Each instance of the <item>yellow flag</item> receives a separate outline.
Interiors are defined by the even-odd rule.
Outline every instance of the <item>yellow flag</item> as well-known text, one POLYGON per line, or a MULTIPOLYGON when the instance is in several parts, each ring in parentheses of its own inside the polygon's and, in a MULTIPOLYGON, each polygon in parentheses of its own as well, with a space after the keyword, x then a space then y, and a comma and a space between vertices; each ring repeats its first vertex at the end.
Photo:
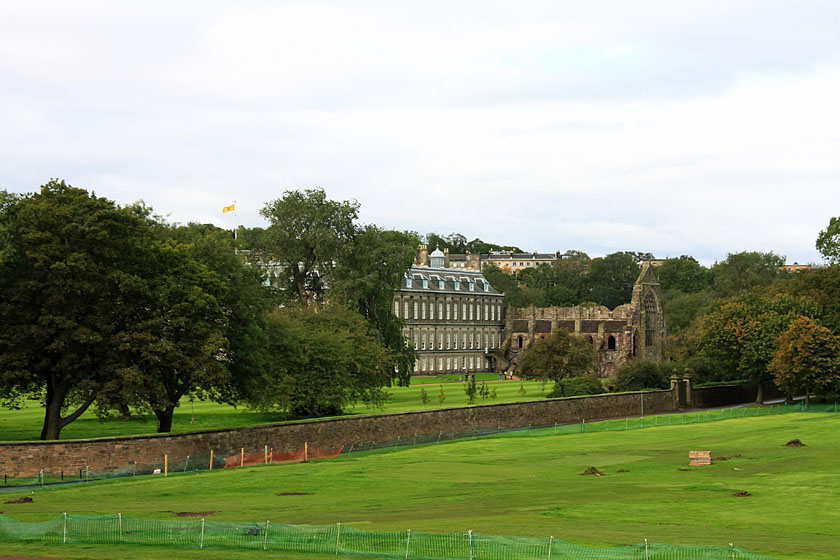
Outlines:
POLYGON ((235 204, 229 206, 227 206, 223 208, 223 213, 225 213, 230 212, 235 210, 235 204))

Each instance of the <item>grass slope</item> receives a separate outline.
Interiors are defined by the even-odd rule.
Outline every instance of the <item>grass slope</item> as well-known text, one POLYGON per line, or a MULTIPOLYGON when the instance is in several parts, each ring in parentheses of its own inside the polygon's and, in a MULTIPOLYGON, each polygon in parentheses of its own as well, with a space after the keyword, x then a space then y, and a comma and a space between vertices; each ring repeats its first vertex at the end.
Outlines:
MULTIPOLYGON (((400 412, 436 408, 446 408, 467 406, 467 399, 464 391, 465 383, 456 381, 456 375, 430 378, 415 378, 412 387, 388 387, 389 398, 382 411, 360 403, 346 411, 346 415, 373 414, 383 412, 400 412), (421 388, 427 392, 430 403, 424 407, 420 397, 421 388), (440 387, 444 389, 445 399, 441 405, 439 399, 440 387)), ((283 414, 259 412, 210 402, 198 401, 192 403, 185 398, 175 412, 172 432, 180 432, 248 426, 287 421, 283 414)), ((61 431, 61 439, 78 439, 155 433, 157 428, 155 415, 142 415, 128 420, 115 418, 102 422, 89 410, 61 431)), ((37 401, 28 401, 23 409, 15 411, 0 409, 0 441, 23 441, 39 439, 45 411, 37 401)), ((477 374, 477 381, 487 380, 489 389, 496 388, 497 396, 495 400, 488 399, 485 403, 502 403, 541 399, 551 389, 551 385, 544 385, 540 382, 498 381, 497 374, 477 374)), ((478 396, 475 404, 482 404, 482 399, 478 396)))
MULTIPOLYGON (((484 534, 554 537, 584 544, 608 546, 643 542, 723 545, 730 543, 778 558, 837 558, 840 539, 840 477, 836 475, 839 453, 840 414, 791 413, 786 415, 728 420, 699 425, 667 426, 644 430, 535 437, 522 434, 341 457, 329 461, 196 473, 163 478, 124 479, 35 491, 33 503, 0 505, 6 515, 29 521, 44 520, 66 511, 76 513, 117 513, 149 518, 176 519, 174 512, 217 512, 211 519, 316 524, 340 523, 366 530, 446 532, 471 529, 484 534), (687 468, 689 450, 710 449, 714 457, 731 457, 707 467, 687 468), (579 474, 592 465, 607 474, 598 477, 579 474), (796 437, 807 447, 789 448, 783 444, 796 437), (277 496, 284 492, 306 492, 310 495, 277 496), (748 497, 733 497, 742 490, 752 494, 748 497)), ((41 547, 26 549, 31 553, 76 557, 75 548, 41 547)), ((155 557, 154 550, 138 547, 119 554, 127 559, 155 557)), ((86 546, 83 558, 109 558, 108 551, 86 546)), ((203 551, 202 558, 228 558, 231 551, 203 551)), ((21 493, 0 494, 5 502, 21 493)), ((178 551, 178 557, 192 557, 190 551, 178 551)))

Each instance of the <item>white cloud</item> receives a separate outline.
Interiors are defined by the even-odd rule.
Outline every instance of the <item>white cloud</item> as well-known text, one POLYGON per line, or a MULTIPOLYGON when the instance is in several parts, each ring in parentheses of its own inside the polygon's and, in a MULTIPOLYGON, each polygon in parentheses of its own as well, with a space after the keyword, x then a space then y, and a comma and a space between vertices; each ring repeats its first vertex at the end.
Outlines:
POLYGON ((667 2, 512 3, 254 2, 19 3, 0 7, 0 187, 30 191, 54 175, 126 203, 141 198, 172 219, 232 225, 219 209, 236 199, 240 223, 259 225, 258 208, 289 188, 324 187, 332 198, 357 198, 365 221, 402 229, 461 233, 541 251, 575 247, 596 254, 623 249, 674 255, 691 253, 709 263, 737 250, 774 250, 800 262, 818 259, 812 242, 830 216, 840 214, 840 109, 840 43, 838 10, 833 2, 777 3, 742 2, 725 6, 667 2))

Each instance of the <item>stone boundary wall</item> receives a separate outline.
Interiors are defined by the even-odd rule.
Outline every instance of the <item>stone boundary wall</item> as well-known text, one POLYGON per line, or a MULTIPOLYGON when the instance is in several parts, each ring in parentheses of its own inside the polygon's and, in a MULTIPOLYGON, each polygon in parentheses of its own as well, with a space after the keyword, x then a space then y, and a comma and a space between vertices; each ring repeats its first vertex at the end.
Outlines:
POLYGON ((299 450, 307 443, 312 447, 333 448, 441 432, 501 427, 510 428, 568 423, 640 415, 643 409, 645 414, 674 412, 678 408, 676 390, 614 394, 431 410, 353 417, 344 417, 240 428, 183 433, 79 440, 0 443, 0 473, 13 477, 36 476, 42 468, 45 475, 74 472, 88 467, 97 473, 137 465, 163 463, 164 454, 168 454, 170 464, 192 457, 209 454, 212 449, 217 457, 238 456, 242 447, 246 453, 263 452, 265 446, 281 451, 299 450))
MULTIPOLYGON (((695 408, 708 408, 738 404, 755 402, 757 395, 757 388, 751 385, 735 384, 701 388, 691 387, 691 406, 695 408)), ((772 384, 765 384, 763 400, 784 398, 785 394, 772 384)))

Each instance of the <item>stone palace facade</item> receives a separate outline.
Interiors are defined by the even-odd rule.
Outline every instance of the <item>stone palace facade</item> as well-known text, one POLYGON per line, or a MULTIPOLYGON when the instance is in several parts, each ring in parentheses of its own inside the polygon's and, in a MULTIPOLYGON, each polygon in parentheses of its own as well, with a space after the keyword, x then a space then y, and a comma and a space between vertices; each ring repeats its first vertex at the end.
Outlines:
POLYGON ((504 296, 493 288, 482 274, 479 267, 447 266, 447 255, 437 249, 429 255, 426 246, 421 246, 414 264, 403 277, 400 290, 394 295, 393 312, 405 322, 404 335, 419 353, 414 370, 415 376, 449 372, 460 373, 482 371, 494 371, 498 369, 496 351, 502 343, 504 324, 504 296))

